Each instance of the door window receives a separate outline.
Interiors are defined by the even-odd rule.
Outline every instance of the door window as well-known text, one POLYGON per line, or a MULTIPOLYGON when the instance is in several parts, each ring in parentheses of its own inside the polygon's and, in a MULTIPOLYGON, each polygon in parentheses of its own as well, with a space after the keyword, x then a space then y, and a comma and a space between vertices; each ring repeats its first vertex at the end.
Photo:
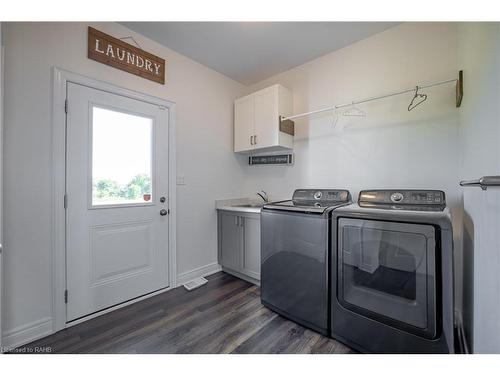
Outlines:
POLYGON ((144 204, 153 201, 152 168, 153 120, 147 117, 94 106, 92 112, 92 206, 144 204))

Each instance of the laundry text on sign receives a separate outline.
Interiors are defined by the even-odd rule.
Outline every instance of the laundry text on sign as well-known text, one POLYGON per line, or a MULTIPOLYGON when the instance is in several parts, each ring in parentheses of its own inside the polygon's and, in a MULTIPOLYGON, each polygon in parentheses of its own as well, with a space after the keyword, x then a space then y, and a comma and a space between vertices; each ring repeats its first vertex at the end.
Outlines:
POLYGON ((89 58, 142 77, 163 84, 165 83, 165 60, 116 38, 89 27, 88 44, 88 56, 89 58))

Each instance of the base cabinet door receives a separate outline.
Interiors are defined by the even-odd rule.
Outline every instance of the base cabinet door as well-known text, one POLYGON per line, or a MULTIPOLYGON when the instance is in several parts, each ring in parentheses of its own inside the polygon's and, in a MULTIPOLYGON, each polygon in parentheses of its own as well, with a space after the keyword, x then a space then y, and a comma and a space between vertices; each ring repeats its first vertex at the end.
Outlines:
POLYGON ((260 264, 261 260, 260 253, 260 217, 246 216, 243 219, 243 229, 244 235, 242 259, 242 272, 251 277, 260 280, 260 264))
POLYGON ((219 213, 219 260, 222 266, 236 270, 240 268, 241 259, 240 252, 241 254, 242 242, 241 218, 239 215, 224 213, 219 213))
POLYGON ((260 257, 260 213, 246 213, 234 211, 219 211, 218 216, 218 246, 219 262, 223 269, 228 272, 253 283, 258 283, 260 280, 261 255, 260 257))

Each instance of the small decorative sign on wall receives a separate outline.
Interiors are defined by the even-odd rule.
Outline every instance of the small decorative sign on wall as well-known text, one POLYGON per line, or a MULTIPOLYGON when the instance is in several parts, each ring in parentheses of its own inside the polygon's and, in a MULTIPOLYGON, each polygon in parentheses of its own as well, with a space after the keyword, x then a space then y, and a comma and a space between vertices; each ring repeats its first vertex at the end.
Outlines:
POLYGON ((165 83, 165 60, 143 50, 95 29, 89 26, 88 31, 88 58, 125 71, 156 82, 163 84, 165 83))
POLYGON ((272 155, 249 156, 249 165, 293 165, 294 161, 293 155, 291 152, 290 154, 272 155))

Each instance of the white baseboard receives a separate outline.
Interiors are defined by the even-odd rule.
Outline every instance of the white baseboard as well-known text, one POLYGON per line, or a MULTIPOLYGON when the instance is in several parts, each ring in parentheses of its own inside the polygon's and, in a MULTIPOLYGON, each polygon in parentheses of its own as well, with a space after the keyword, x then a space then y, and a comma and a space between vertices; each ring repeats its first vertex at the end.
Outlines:
POLYGON ((221 266, 216 262, 209 264, 184 273, 178 275, 177 280, 177 286, 181 286, 186 283, 198 277, 207 276, 213 274, 222 270, 221 266))
POLYGON ((40 338, 48 335, 52 333, 52 318, 45 318, 34 322, 18 327, 6 332, 3 336, 2 345, 2 349, 6 350, 15 348, 40 338))

